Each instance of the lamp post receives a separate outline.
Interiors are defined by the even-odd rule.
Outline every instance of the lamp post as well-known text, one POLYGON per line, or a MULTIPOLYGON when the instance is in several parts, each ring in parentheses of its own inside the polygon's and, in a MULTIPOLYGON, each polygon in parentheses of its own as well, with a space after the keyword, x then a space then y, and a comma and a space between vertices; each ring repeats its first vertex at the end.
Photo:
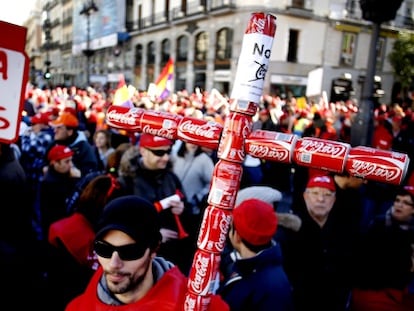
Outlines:
POLYGON ((376 65, 377 44, 382 23, 394 19, 397 11, 401 5, 402 0, 390 0, 382 2, 375 0, 360 0, 360 5, 363 15, 363 19, 367 20, 372 22, 371 42, 367 67, 366 74, 363 86, 361 100, 358 111, 351 128, 351 146, 366 145, 370 146, 374 128, 373 118, 374 114, 374 103, 373 99, 374 93, 374 81, 376 65))
POLYGON ((47 82, 48 80, 47 84, 49 85, 49 81, 51 77, 50 67, 51 65, 50 57, 49 53, 51 46, 52 37, 51 32, 52 26, 49 17, 49 12, 45 13, 47 14, 46 18, 44 21, 43 26, 43 30, 45 34, 45 41, 44 48, 46 51, 46 59, 44 63, 45 67, 46 66, 43 77, 47 82))
POLYGON ((98 8, 94 1, 95 0, 89 0, 83 4, 83 7, 81 11, 80 10, 80 15, 85 15, 87 19, 87 30, 86 28, 87 33, 86 48, 83 52, 87 59, 86 81, 88 86, 90 85, 90 57, 94 54, 94 50, 90 49, 90 15, 98 11, 98 8))

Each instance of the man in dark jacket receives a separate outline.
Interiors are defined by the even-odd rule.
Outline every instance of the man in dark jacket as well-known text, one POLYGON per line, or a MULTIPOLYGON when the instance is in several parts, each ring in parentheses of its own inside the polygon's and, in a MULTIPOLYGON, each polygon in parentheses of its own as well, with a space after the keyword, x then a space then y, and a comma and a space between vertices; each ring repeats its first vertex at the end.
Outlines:
POLYGON ((286 232, 280 240, 283 256, 283 265, 292 284, 295 310, 300 311, 314 310, 325 311, 345 311, 347 307, 351 285, 353 251, 357 230, 351 226, 359 226, 358 222, 351 223, 342 218, 344 214, 335 212, 340 206, 335 205, 337 188, 332 176, 315 175, 310 178, 303 193, 304 205, 294 209, 302 221, 299 231, 286 232))
POLYGON ((158 252, 162 256, 178 265, 185 275, 189 272, 194 254, 196 249, 196 232, 190 232, 188 228, 194 227, 189 225, 190 213, 190 205, 186 204, 187 201, 183 193, 182 185, 178 178, 171 170, 170 155, 172 150, 173 140, 144 133, 140 137, 138 152, 133 153, 133 149, 126 152, 121 161, 121 168, 119 181, 121 185, 121 192, 125 194, 134 194, 144 198, 158 206, 161 218, 161 225, 162 243, 158 252), (183 231, 179 229, 179 224, 183 225, 184 231, 190 235, 186 237, 182 236, 183 231), (128 171, 124 170, 127 165, 128 171))
POLYGON ((91 145, 90 145, 84 132, 78 130, 79 122, 76 116, 69 112, 63 112, 57 119, 49 123, 54 128, 54 138, 55 144, 64 145, 69 147, 74 152, 72 160, 75 166, 81 171, 81 175, 84 176, 90 172, 98 170, 98 161, 91 145))
POLYGON ((272 239, 276 232, 277 226, 277 217, 272 205, 257 199, 246 199, 233 210, 233 222, 229 232, 229 239, 235 251, 235 260, 230 277, 225 280, 219 291, 224 300, 228 303, 232 311, 241 310, 248 310, 265 311, 269 310, 284 311, 293 310, 291 286, 282 266, 282 256, 280 248, 272 239))

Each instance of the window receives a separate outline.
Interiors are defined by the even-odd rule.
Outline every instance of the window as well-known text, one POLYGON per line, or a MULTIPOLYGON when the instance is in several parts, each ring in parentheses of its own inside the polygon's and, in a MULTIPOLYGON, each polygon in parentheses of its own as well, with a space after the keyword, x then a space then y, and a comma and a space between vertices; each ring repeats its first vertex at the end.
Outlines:
POLYGON ((168 39, 164 39, 161 43, 161 64, 164 65, 168 62, 168 60, 170 57, 170 51, 171 47, 170 40, 168 39))
POLYGON ((298 42, 299 36, 299 32, 298 30, 290 29, 289 32, 289 39, 288 50, 287 61, 290 62, 296 63, 298 61, 297 56, 298 42))
POLYGON ((230 29, 226 28, 222 29, 217 32, 216 51, 216 59, 221 60, 229 59, 231 58, 232 48, 232 33, 230 29))
POLYGON ((142 64, 142 60, 143 54, 142 56, 143 48, 141 44, 137 44, 135 47, 135 66, 141 66, 142 64))
POLYGON ((188 37, 184 36, 182 36, 177 39, 177 54, 176 52, 177 57, 177 61, 187 61, 188 43, 188 37))
POLYGON ((155 62, 155 43, 152 41, 148 43, 147 48, 147 64, 154 64, 155 62))
POLYGON ((206 61, 207 57, 207 53, 209 41, 208 34, 207 32, 200 32, 196 37, 195 56, 195 61, 199 61, 202 62, 206 61))
POLYGON ((299 8, 304 8, 304 2, 306 1, 302 0, 292 0, 292 7, 299 8))
POLYGON ((341 53, 340 65, 349 67, 353 66, 355 54, 356 33, 344 32, 343 35, 343 40, 342 44, 341 53))

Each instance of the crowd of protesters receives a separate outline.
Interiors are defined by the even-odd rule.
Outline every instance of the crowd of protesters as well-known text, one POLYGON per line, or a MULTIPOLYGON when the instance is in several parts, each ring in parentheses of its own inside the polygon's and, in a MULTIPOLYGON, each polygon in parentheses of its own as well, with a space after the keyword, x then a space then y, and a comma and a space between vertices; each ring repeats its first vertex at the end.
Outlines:
MULTIPOLYGON (((3 230, 0 246, 1 257, 6 265, 7 279, 30 278, 32 305, 47 306, 55 310, 62 310, 76 296, 82 293, 91 277, 100 265, 92 249, 98 220, 106 204, 119 197, 136 195, 153 204, 159 213, 161 238, 157 253, 178 267, 187 276, 196 248, 196 240, 202 215, 208 204, 207 198, 214 165, 218 160, 216 151, 201 146, 108 127, 105 121, 106 109, 113 104, 115 90, 106 94, 92 88, 84 89, 58 87, 44 90, 29 88, 26 95, 18 141, 13 144, 1 144, 0 163, 1 188, 6 202, 3 230), (24 262, 32 262, 29 276, 21 270, 24 262), (175 198, 162 205, 168 197, 175 198)), ((246 156, 240 188, 261 193, 262 198, 271 193, 267 189, 278 191, 280 201, 289 196, 288 213, 295 216, 295 230, 280 228, 276 222, 284 218, 276 203, 272 206, 277 218, 267 217, 270 237, 263 244, 250 242, 257 238, 244 233, 241 225, 233 224, 228 245, 244 256, 234 257, 236 266, 263 264, 250 258, 274 258, 261 254, 278 251, 278 275, 283 277, 283 292, 288 292, 289 285, 293 290, 279 310, 338 310, 413 310, 414 301, 414 115, 410 102, 376 105, 371 147, 407 153, 411 160, 404 181, 398 186, 364 180, 349 175, 310 169, 293 164, 278 163, 246 156), (382 259, 375 266, 369 264, 375 254, 382 259), (379 239, 385 243, 382 249, 379 239)), ((350 143, 351 127, 359 106, 352 101, 333 103, 311 101, 301 98, 263 95, 252 128, 350 143)), ((197 91, 193 93, 182 91, 171 94, 167 100, 156 100, 145 92, 135 91, 130 100, 130 106, 199 118, 223 124, 230 110, 228 98, 216 91, 204 92, 197 91)), ((233 268, 231 263, 222 272, 221 294, 225 298, 238 297, 237 288, 255 287, 266 283, 247 281, 228 290, 227 283, 235 276, 225 275, 233 268)), ((229 300, 231 310, 242 310, 244 306, 255 307, 260 302, 229 300)), ((14 290, 6 291, 11 300, 17 297, 14 290)), ((257 193, 245 199, 261 199, 257 193)), ((258 206, 266 211, 270 204, 261 206, 259 201, 258 206)), ((244 278, 249 279, 251 265, 244 278)), ((256 292, 255 299, 265 299, 256 292)))

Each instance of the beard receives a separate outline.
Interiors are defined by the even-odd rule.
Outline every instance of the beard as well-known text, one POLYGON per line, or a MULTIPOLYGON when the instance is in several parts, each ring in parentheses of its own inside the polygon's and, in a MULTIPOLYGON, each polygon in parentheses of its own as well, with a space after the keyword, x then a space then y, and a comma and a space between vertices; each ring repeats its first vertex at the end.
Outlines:
POLYGON ((110 291, 114 294, 122 294, 133 291, 140 287, 147 274, 150 267, 150 259, 145 264, 145 268, 143 272, 139 275, 135 274, 125 273, 115 273, 107 272, 106 277, 107 285, 110 291), (118 282, 110 280, 108 280, 108 276, 113 275, 118 275, 120 274, 126 278, 118 282))

